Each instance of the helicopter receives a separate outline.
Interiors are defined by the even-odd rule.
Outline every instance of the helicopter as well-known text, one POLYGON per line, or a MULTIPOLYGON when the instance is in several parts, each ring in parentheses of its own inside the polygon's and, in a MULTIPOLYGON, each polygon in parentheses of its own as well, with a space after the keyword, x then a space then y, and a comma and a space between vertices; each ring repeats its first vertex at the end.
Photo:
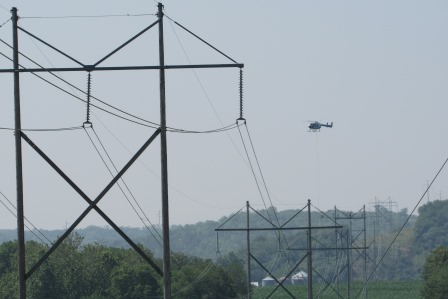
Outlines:
POLYGON ((316 121, 312 121, 308 127, 310 132, 313 132, 320 131, 321 127, 325 127, 332 128, 333 126, 333 122, 332 122, 329 124, 328 122, 325 124, 320 123, 316 121))

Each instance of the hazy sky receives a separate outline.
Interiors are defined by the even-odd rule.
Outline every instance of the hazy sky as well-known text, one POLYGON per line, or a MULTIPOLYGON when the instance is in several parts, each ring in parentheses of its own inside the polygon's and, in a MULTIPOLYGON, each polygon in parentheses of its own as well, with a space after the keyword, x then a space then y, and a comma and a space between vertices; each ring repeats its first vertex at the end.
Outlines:
MULTIPOLYGON (((166 15, 189 29, 237 61, 244 64, 244 115, 273 204, 280 209, 301 209, 309 198, 319 209, 360 209, 364 204, 368 209, 374 200, 397 202, 396 209, 413 208, 448 155, 447 129, 448 67, 448 47, 445 30, 448 26, 448 3, 444 1, 214 1, 164 1, 166 15), (334 127, 317 133, 308 132, 308 120, 334 123, 334 127)), ((247 161, 239 132, 235 129, 227 133, 199 134, 168 133, 170 217, 171 225, 218 219, 236 212, 248 201, 257 209, 265 207, 247 161)), ((156 20, 157 3, 153 1, 4 1, 0 4, 1 39, 12 44, 10 10, 15 5, 19 10, 20 26, 85 64, 93 64, 147 26, 156 20), (92 18, 67 16, 110 16, 92 18)), ((238 68, 198 70, 168 70, 166 81, 168 126, 190 130, 210 130, 234 123, 239 114, 238 68)), ((86 203, 24 142, 25 215, 38 228, 62 228, 72 223, 86 207, 86 203)), ((25 132, 93 200, 109 181, 111 177, 84 130, 56 132, 25 132)), ((30 74, 21 76, 22 127, 27 129, 62 128, 82 125, 86 118, 86 104, 30 74)), ((158 71, 116 71, 112 72, 94 72, 92 76, 92 95, 127 112, 158 123, 159 119, 158 71)), ((95 131, 117 167, 121 168, 154 130, 120 119, 92 107, 92 120, 95 131)), ((124 177, 126 184, 151 222, 158 224, 160 207, 160 145, 157 139, 124 177)), ((232 63, 165 18, 165 61, 166 65, 181 64, 232 63)), ((103 66, 158 65, 158 36, 156 26, 105 62, 103 66)), ((0 129, 0 191, 15 204, 15 156, 13 132, 0 129)), ((100 203, 100 207, 120 226, 142 226, 142 222, 118 188, 114 188, 100 203)), ((49 67, 71 67, 75 64, 20 31, 20 51, 40 64, 49 67)), ((12 74, 0 74, 1 101, 0 112, 0 128, 12 128, 14 123, 12 74)), ((446 198, 448 172, 444 169, 430 191, 430 200, 446 198)), ((87 73, 79 72, 57 74, 83 90, 87 89, 87 73)), ((0 228, 14 228, 17 220, 0 204, 0 228)), ((42 75, 62 88, 84 99, 85 95, 52 76, 42 75)), ((80 225, 107 225, 94 210, 80 225)), ((0 69, 10 69, 13 63, 0 55, 0 69)), ((0 52, 12 58, 12 50, 0 43, 0 52)), ((22 56, 19 61, 26 67, 36 67, 22 56)), ((249 151, 250 145, 247 135, 243 136, 249 151)), ((263 188, 264 202, 270 203, 263 188)))

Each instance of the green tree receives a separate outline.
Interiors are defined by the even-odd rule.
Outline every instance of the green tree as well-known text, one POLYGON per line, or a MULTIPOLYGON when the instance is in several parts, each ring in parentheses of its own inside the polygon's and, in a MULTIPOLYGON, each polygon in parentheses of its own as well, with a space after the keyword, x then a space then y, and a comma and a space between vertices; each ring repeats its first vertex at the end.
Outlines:
POLYGON ((95 298, 103 298, 100 296, 108 297, 110 293, 111 283, 111 277, 112 273, 119 263, 120 257, 120 252, 125 250, 123 249, 110 248, 97 244, 90 244, 83 247, 82 254, 82 262, 83 280, 84 278, 89 296, 95 295, 95 298))
POLYGON ((228 286, 231 288, 238 294, 243 294, 247 291, 246 286, 247 273, 244 268, 244 261, 240 258, 233 252, 232 252, 218 259, 218 263, 229 276, 232 283, 228 286))
POLYGON ((422 297, 429 299, 443 299, 448 298, 448 247, 441 246, 431 252, 426 261, 423 272, 424 285, 422 293, 422 297))
POLYGON ((18 249, 16 241, 9 241, 2 244, 1 243, 0 250, 0 276, 16 268, 17 262, 16 263, 17 257, 17 253, 18 249))
POLYGON ((184 264, 173 272, 173 298, 217 299, 232 298, 242 298, 240 293, 244 288, 244 280, 236 282, 239 278, 244 277, 244 274, 236 273, 236 264, 231 259, 227 260, 228 269, 226 271, 226 266, 222 267, 217 261, 207 260, 191 257, 188 263, 184 264), (237 276, 232 278, 232 274, 237 276))
POLYGON ((18 295, 18 276, 17 271, 12 271, 7 273, 6 273, 0 277, 0 299, 5 299, 16 298, 18 295))
POLYGON ((147 264, 141 263, 134 265, 124 264, 115 269, 112 275, 111 288, 111 293, 113 298, 130 299, 142 299, 159 296, 160 294, 160 287, 157 280, 147 264))
POLYGON ((419 215, 415 225, 415 240, 417 248, 421 251, 431 251, 441 245, 448 246, 448 234, 445 233, 448 229, 448 200, 438 200, 427 203, 418 209, 419 215))

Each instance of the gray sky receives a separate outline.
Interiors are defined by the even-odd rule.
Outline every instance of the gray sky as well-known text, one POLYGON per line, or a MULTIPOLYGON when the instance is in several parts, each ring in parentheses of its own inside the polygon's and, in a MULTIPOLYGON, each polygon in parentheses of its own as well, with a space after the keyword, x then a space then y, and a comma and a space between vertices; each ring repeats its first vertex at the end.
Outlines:
MULTIPOLYGON (((412 209, 447 157, 448 142, 442 133, 446 132, 448 49, 444 29, 448 27, 448 3, 444 1, 211 1, 164 1, 166 15, 189 29, 237 61, 244 64, 244 114, 273 204, 280 209, 302 208, 308 198, 321 209, 358 209, 376 200, 397 202, 399 208, 412 209), (334 123, 334 127, 317 133, 307 132, 308 120, 334 123)), ((169 134, 170 224, 184 224, 207 220, 216 220, 239 210, 248 200, 256 209, 264 207, 247 160, 238 130, 227 133, 205 134, 169 134)), ((157 13, 156 2, 152 1, 38 1, 19 1, 3 0, 0 6, 0 23, 7 22, 12 6, 19 8, 20 26, 36 35, 85 64, 93 64, 157 19, 152 15, 136 17, 132 15, 157 13), (132 16, 92 18, 29 18, 34 17, 128 15, 132 16)), ((168 126, 190 130, 210 130, 234 123, 239 114, 238 69, 210 69, 206 70, 168 70, 166 83, 168 126)), ((61 228, 73 222, 86 207, 86 203, 24 142, 25 215, 39 228, 61 228)), ((111 179, 84 130, 56 132, 27 132, 28 136, 40 147, 93 199, 111 179)), ((92 95, 130 113, 159 123, 158 71, 93 72, 92 95)), ((86 117, 85 104, 29 74, 21 76, 22 128, 62 128, 82 125, 86 117)), ((121 168, 154 130, 113 117, 92 107, 92 120, 94 128, 117 167, 121 168)), ((160 145, 157 139, 125 176, 126 183, 150 220, 159 223, 160 198, 159 163, 160 145)), ((165 64, 231 63, 226 59, 165 18, 165 64)), ((154 28, 105 62, 104 66, 133 65, 156 65, 158 61, 157 29, 154 28)), ((15 173, 14 138, 11 131, 0 129, 0 191, 15 203, 15 173)), ((100 207, 120 226, 143 226, 117 187, 100 202, 100 207)), ((44 66, 68 67, 76 64, 20 32, 20 51, 44 66)), ((14 127, 12 74, 0 74, 1 101, 0 127, 14 127)), ((430 191, 430 199, 447 198, 447 171, 443 171, 430 191)), ((87 84, 87 73, 60 73, 62 77, 85 91, 87 84)), ((14 228, 17 220, 0 204, 0 228, 14 228)), ((93 211, 80 225, 107 225, 93 211)), ((0 38, 11 44, 11 21, 0 28, 0 38)), ((84 95, 50 76, 45 76, 63 88, 85 99, 84 95)), ((11 68, 12 62, 0 56, 0 69, 11 68)), ((1 43, 0 52, 12 57, 11 50, 1 43)), ((32 63, 21 57, 22 64, 32 68, 32 63)), ((264 201, 269 205, 269 200, 264 192, 264 201)))

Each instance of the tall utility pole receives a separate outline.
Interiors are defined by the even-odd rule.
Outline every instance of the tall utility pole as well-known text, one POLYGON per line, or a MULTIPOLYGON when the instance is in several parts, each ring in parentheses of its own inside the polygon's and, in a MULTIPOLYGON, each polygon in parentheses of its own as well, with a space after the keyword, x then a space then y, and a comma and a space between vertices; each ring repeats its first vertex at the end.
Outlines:
POLYGON ((165 88, 165 73, 163 29, 163 7, 162 3, 158 3, 159 35, 159 62, 160 68, 159 72, 160 76, 160 114, 161 136, 161 173, 162 207, 162 217, 163 251, 163 271, 164 275, 163 279, 164 293, 164 299, 171 299, 171 274, 170 257, 169 222, 168 182, 167 152, 166 123, 166 111, 165 88))
POLYGON ((159 275, 163 276, 164 299, 171 299, 171 280, 169 224, 168 178, 167 153, 167 132, 165 86, 165 73, 166 69, 207 68, 243 68, 244 64, 238 63, 176 22, 176 24, 233 62, 229 64, 169 65, 165 65, 164 54, 163 15, 163 5, 158 2, 158 20, 150 25, 107 55, 92 65, 86 65, 18 26, 17 8, 12 8, 13 44, 13 69, 0 69, 0 73, 10 73, 14 74, 15 132, 17 203, 18 258, 19 299, 26 299, 26 279, 30 278, 35 272, 71 233, 90 211, 94 210, 126 240, 132 248, 144 258, 154 269, 159 275), (66 72, 120 71, 118 70, 158 70, 160 78, 160 126, 109 183, 94 200, 88 196, 21 130, 19 73, 56 72, 66 72), (159 134, 161 138, 161 180, 162 208, 161 212, 163 236, 163 270, 155 263, 97 206, 99 202, 148 147, 159 134), (44 255, 26 272, 25 266, 24 215, 23 200, 24 202, 22 162, 22 138, 81 196, 89 205, 71 226, 55 241, 44 255), (153 66, 133 66, 103 67, 99 65, 157 24, 159 28, 159 65, 153 66), (46 68, 19 68, 18 30, 38 40, 79 65, 78 67, 46 68))
POLYGON ((308 265, 308 275, 307 279, 308 293, 308 299, 313 299, 313 292, 312 287, 313 289, 312 274, 313 269, 312 264, 312 252, 311 233, 312 229, 311 224, 311 200, 308 199, 308 205, 307 203, 308 209, 308 218, 307 245, 308 251, 307 255, 308 261, 307 267, 308 265))
POLYGON ((16 159, 16 177, 17 199, 17 223, 18 245, 18 249, 19 259, 18 263, 19 287, 19 299, 26 299, 26 288, 25 265, 25 251, 24 228, 24 217, 23 194, 23 183, 22 160, 21 120, 20 103, 19 67, 18 32, 17 22, 18 22, 17 8, 13 7, 11 11, 12 15, 13 29, 13 57, 14 79, 14 98, 15 120, 15 132, 14 130, 15 137, 16 159))
POLYGON ((246 234, 247 240, 247 274, 248 272, 247 279, 247 299, 251 299, 251 268, 250 263, 251 265, 250 248, 250 227, 249 210, 250 208, 249 201, 247 201, 246 204, 247 218, 246 216, 247 222, 247 236, 246 234))

